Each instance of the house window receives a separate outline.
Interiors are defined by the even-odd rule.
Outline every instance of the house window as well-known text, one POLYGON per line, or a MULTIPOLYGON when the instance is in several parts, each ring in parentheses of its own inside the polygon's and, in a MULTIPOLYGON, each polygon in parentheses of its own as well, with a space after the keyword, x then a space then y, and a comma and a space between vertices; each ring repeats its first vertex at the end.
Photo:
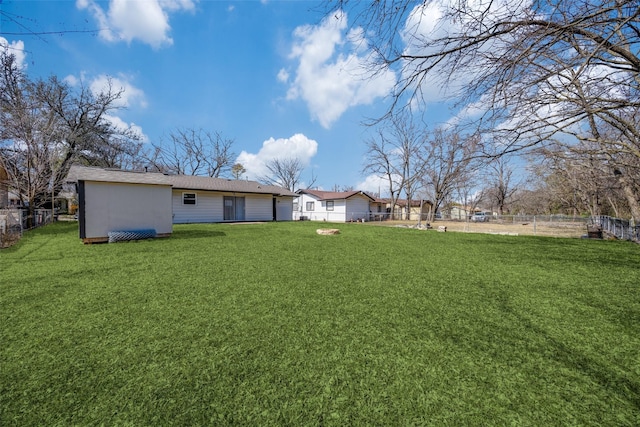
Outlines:
POLYGON ((329 211, 333 211, 334 209, 334 201, 327 201, 326 204, 326 210, 329 211))
POLYGON ((314 202, 312 201, 308 202, 306 202, 306 210, 309 211, 314 211, 314 202))
POLYGON ((197 198, 196 193, 184 193, 182 194, 183 200, 183 204, 186 205, 196 205, 197 203, 197 198))
POLYGON ((296 211, 298 211, 298 202, 294 202, 293 205, 293 209, 294 213, 296 211))

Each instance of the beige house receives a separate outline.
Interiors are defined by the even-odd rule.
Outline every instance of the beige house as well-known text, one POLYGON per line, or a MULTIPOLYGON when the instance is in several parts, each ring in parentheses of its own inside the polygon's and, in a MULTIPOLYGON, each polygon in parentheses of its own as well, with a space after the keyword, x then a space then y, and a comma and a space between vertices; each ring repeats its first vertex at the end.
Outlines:
MULTIPOLYGON (((432 210, 432 202, 427 200, 413 200, 409 203, 406 199, 397 199, 393 215, 393 219, 404 220, 420 220, 418 219, 426 220, 429 216, 432 210)), ((381 199, 384 203, 387 214, 391 214, 391 199, 381 199)))
POLYGON ((482 209, 478 208, 474 208, 469 206, 465 206, 457 204, 453 204, 450 209, 450 219, 455 220, 466 220, 472 217, 476 212, 482 212, 482 209))

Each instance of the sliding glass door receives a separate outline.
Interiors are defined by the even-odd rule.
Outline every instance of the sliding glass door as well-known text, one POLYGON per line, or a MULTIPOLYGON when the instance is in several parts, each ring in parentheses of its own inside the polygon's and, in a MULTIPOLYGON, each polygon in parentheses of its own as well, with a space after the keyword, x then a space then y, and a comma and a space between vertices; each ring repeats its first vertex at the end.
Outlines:
POLYGON ((243 197, 224 196, 224 221, 243 221, 245 218, 245 198, 243 197))

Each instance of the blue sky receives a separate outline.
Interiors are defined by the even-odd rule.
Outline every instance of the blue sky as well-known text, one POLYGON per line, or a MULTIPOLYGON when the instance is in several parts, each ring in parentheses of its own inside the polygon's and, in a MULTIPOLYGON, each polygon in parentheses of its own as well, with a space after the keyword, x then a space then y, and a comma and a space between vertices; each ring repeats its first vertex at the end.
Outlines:
MULTIPOLYGON (((235 140, 234 148, 250 179, 264 174, 264 163, 275 157, 296 156, 308 165, 302 176, 303 186, 314 174, 318 188, 329 190, 336 185, 378 192, 378 179, 362 175, 366 139, 372 131, 361 124, 364 119, 382 114, 388 106, 388 96, 397 77, 392 70, 373 79, 363 79, 360 67, 369 54, 363 47, 363 33, 351 25, 347 14, 325 20, 319 2, 291 1, 125 0, 91 1, 0 0, 2 16, 0 43, 8 45, 24 64, 29 77, 45 77, 54 74, 74 85, 81 81, 98 89, 108 76, 125 91, 122 102, 126 107, 113 120, 136 127, 148 142, 159 143, 166 134, 175 128, 193 128, 219 132, 225 137, 235 140), (66 32, 62 34, 27 35, 26 31, 37 33, 66 32)), ((434 123, 447 120, 446 111, 434 109, 432 117, 434 123)))

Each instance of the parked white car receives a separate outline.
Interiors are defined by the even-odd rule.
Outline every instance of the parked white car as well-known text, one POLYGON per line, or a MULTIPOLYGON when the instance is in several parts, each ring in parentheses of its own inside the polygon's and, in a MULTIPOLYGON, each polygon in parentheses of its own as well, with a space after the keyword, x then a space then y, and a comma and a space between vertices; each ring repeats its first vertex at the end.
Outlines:
POLYGON ((489 217, 491 216, 485 212, 477 212, 471 217, 471 221, 474 222, 485 222, 489 221, 489 217))

